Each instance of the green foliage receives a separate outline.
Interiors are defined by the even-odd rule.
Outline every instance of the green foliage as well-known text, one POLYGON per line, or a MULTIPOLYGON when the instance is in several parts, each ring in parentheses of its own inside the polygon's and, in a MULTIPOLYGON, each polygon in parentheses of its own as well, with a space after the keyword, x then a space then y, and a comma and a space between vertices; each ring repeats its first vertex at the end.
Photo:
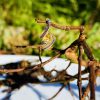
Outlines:
MULTIPOLYGON (((88 37, 87 41, 92 48, 95 56, 97 58, 100 60, 100 58, 98 55, 100 47, 100 35, 99 37, 100 31, 100 14, 99 16, 100 8, 100 0, 0 0, 0 48, 5 48, 5 47, 10 49, 9 42, 7 42, 7 39, 10 40, 8 37, 14 37, 11 35, 16 34, 21 34, 23 38, 20 39, 22 39, 20 44, 23 44, 22 41, 23 40, 27 41, 28 44, 36 44, 40 42, 40 41, 39 37, 43 30, 44 25, 40 25, 35 22, 35 19, 38 18, 44 19, 49 18, 53 21, 60 24, 61 25, 72 25, 76 26, 83 25, 86 27, 85 33, 89 36, 88 37), (13 30, 10 30, 12 29, 8 26, 14 27, 13 30), (18 27, 21 27, 21 29, 18 29, 18 27), (9 34, 10 36, 6 35, 9 34)), ((56 41, 54 45, 56 48, 60 48, 63 49, 67 46, 74 40, 78 37, 78 32, 70 31, 69 32, 63 31, 56 29, 51 29, 50 32, 55 35, 56 39, 56 41)), ((37 54, 37 51, 32 51, 27 54, 37 54)), ((51 53, 46 52, 42 55, 51 55, 51 53)), ((17 39, 13 41, 16 41, 16 43, 18 39, 17 39)))

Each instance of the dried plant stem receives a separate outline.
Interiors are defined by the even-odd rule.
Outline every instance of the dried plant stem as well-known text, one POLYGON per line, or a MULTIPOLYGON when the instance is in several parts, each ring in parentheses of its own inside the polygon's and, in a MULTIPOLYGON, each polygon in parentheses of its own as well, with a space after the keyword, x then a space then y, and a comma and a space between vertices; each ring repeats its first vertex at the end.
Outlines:
POLYGON ((42 63, 41 52, 41 48, 39 48, 39 59, 42 65, 42 63))
POLYGON ((82 89, 81 85, 82 81, 81 76, 81 70, 82 58, 82 46, 81 45, 77 46, 79 47, 79 51, 78 64, 78 83, 79 95, 79 99, 81 100, 82 94, 82 89))
MULTIPOLYGON (((54 23, 51 22, 50 25, 51 26, 58 29, 70 31, 68 30, 79 30, 83 28, 83 26, 64 26, 58 25, 54 23)), ((45 22, 47 21, 43 20, 36 19, 37 23, 47 23, 45 22)))
POLYGON ((24 68, 19 68, 17 69, 0 69, 0 73, 9 73, 20 72, 24 70, 24 68))
MULTIPOLYGON (((66 81, 66 84, 72 81, 73 81, 78 78, 78 74, 74 75, 74 76, 69 78, 66 80, 67 79, 63 80, 58 80, 54 81, 50 82, 52 81, 44 82, 33 82, 33 84, 48 84, 61 83, 65 83, 66 81)), ((88 74, 88 70, 86 69, 82 71, 82 75, 86 74, 87 72, 88 74)), ((45 74, 45 73, 46 72, 42 73, 45 74)), ((96 71, 97 71, 97 70, 96 69, 96 71)), ((50 72, 51 72, 51 71, 50 70, 50 72)), ((1 81, 0 80, 0 82, 1 82, 1 81)))
POLYGON ((90 71, 89 78, 90 92, 91 90, 90 95, 90 100, 95 100, 95 71, 96 65, 95 67, 96 61, 95 62, 94 58, 90 49, 85 41, 83 41, 83 47, 85 52, 87 56, 90 60, 88 64, 89 70, 90 71))
POLYGON ((89 63, 89 67, 90 71, 89 78, 90 90, 90 100, 95 100, 95 68, 94 61, 90 61, 89 63))
MULTIPOLYGON (((62 53, 58 53, 57 55, 44 62, 42 62, 41 67, 42 67, 56 58, 58 58, 61 54, 62 53)), ((33 70, 36 70, 40 68, 40 66, 39 68, 40 64, 36 65, 33 67, 33 70)))
POLYGON ((92 54, 91 50, 88 45, 84 40, 82 43, 82 44, 84 51, 87 56, 91 61, 95 59, 94 58, 92 54))
MULTIPOLYGON (((87 96, 90 91, 90 85, 89 82, 86 88, 84 94, 83 92, 82 100, 84 100, 86 96, 87 96)), ((95 70, 95 76, 96 74, 95 81, 98 75, 98 69, 95 70)))
MULTIPOLYGON (((37 70, 42 67, 46 64, 53 60, 61 55, 59 52, 57 55, 53 57, 48 60, 34 66, 32 66, 33 71, 34 70, 37 70), (40 67, 40 65, 41 65, 41 66, 40 67)), ((0 69, 0 73, 12 73, 24 71, 25 69, 28 70, 27 68, 20 68, 16 69, 0 69)))
POLYGON ((88 84, 84 93, 82 97, 82 100, 85 100, 85 96, 86 98, 90 90, 90 85, 88 84))

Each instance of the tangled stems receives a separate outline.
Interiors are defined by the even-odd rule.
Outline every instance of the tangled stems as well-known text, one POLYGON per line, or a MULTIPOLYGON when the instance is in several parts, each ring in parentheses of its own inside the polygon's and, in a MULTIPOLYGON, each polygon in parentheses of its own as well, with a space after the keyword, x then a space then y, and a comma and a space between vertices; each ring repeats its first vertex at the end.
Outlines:
MULTIPOLYGON (((37 23, 42 23, 46 24, 46 27, 40 38, 44 38, 48 31, 50 27, 54 27, 55 28, 64 30, 68 31, 73 30, 79 30, 79 34, 80 32, 78 39, 77 39, 71 43, 68 47, 63 50, 59 50, 55 48, 52 48, 52 50, 57 52, 57 54, 49 59, 43 62, 42 63, 41 55, 42 51, 41 50, 43 49, 43 45, 39 44, 40 45, 23 46, 25 47, 21 46, 21 47, 26 48, 31 48, 38 49, 39 51, 39 57, 40 63, 32 66, 31 65, 25 66, 27 67, 22 67, 20 63, 17 68, 12 69, 11 65, 8 69, 6 67, 2 69, 0 69, 0 72, 1 74, 6 73, 11 76, 12 74, 13 76, 15 72, 16 73, 20 76, 20 72, 22 74, 28 73, 28 77, 30 77, 30 80, 28 79, 26 83, 26 81, 27 80, 23 81, 23 85, 28 82, 35 83, 54 83, 61 83, 63 84, 61 88, 59 90, 51 99, 58 95, 59 92, 67 85, 72 81, 75 81, 73 80, 77 79, 79 95, 79 99, 81 100, 85 100, 85 98, 88 94, 90 91, 90 100, 95 100, 95 81, 97 76, 100 75, 100 62, 97 62, 93 56, 91 50, 86 42, 86 36, 84 34, 84 27, 82 26, 63 26, 53 23, 48 20, 37 20, 36 19, 37 23), (77 74, 73 76, 65 72, 67 71, 67 70, 70 66, 72 62, 70 62, 68 66, 67 66, 65 70, 59 71, 58 71, 54 69, 51 71, 46 72, 44 69, 44 65, 45 65, 57 58, 61 56, 62 55, 66 55, 67 59, 73 60, 74 58, 77 64, 78 61, 78 72, 77 74), (84 52, 88 58, 89 61, 85 61, 86 68, 82 72, 81 68, 83 64, 83 60, 82 56, 83 54, 83 50, 84 52), (37 78, 38 76, 39 75, 44 75, 47 80, 47 82, 34 81, 33 79, 34 77, 37 78), (80 83, 84 80, 89 80, 89 82, 83 93, 82 87, 82 83, 80 83), (71 58, 66 54, 69 53, 76 53, 75 55, 77 54, 77 51, 75 51, 75 48, 77 48, 79 52, 78 53, 78 57, 76 57, 72 56, 71 58), (52 71, 56 71, 58 76, 54 77, 51 75, 52 71), (89 73, 89 77, 83 78, 81 78, 82 75, 88 73, 89 73), (75 52, 69 52, 70 50, 75 52)), ((9 79, 11 80, 9 84, 16 83, 15 80, 10 77, 9 78, 7 81, 7 83, 9 79)), ((2 80, 0 83, 4 84, 4 82, 2 80)), ((20 48, 20 46, 16 46, 19 48, 20 48)))

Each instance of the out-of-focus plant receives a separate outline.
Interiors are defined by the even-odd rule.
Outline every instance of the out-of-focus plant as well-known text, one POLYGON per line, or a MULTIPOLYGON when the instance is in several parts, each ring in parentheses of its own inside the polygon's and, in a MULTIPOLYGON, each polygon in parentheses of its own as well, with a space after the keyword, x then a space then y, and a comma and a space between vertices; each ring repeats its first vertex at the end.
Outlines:
MULTIPOLYGON (((86 30, 85 31, 89 38, 87 41, 92 48, 95 56, 99 61, 100 59, 100 58, 98 55, 100 46, 100 41, 99 37, 100 31, 100 14, 99 16, 100 8, 100 0, 81 0, 83 1, 77 0, 63 0, 59 2, 59 0, 16 0, 0 0, 0 48, 5 49, 11 49, 9 45, 10 45, 9 42, 4 42, 10 40, 10 43, 11 41, 14 43, 18 40, 19 36, 21 37, 25 37, 25 39, 21 40, 21 43, 17 42, 19 45, 24 44, 24 40, 25 41, 29 44, 34 44, 39 43, 39 38, 38 38, 44 27, 44 26, 37 25, 34 19, 37 18, 46 19, 44 18, 49 18, 63 25, 71 25, 78 26, 82 24, 86 27, 86 30), (9 34, 9 26, 14 27, 15 32, 19 26, 24 28, 24 31, 22 32, 19 31, 14 33, 18 35, 18 36, 14 35, 16 36, 16 39, 13 39, 13 36, 11 31, 9 34), (19 35, 20 33, 22 36, 19 35), (8 31, 6 30, 7 28, 8 30, 8 31)), ((64 49, 67 46, 76 38, 77 38, 77 32, 75 33, 74 34, 72 30, 71 32, 63 31, 59 30, 59 29, 55 31, 56 30, 51 29, 50 32, 54 34, 56 37, 56 41, 54 45, 55 47, 64 49)), ((29 53, 27 54, 35 54, 38 52, 36 51, 29 50, 29 53)), ((51 53, 49 52, 44 52, 43 55, 51 55, 51 53)))

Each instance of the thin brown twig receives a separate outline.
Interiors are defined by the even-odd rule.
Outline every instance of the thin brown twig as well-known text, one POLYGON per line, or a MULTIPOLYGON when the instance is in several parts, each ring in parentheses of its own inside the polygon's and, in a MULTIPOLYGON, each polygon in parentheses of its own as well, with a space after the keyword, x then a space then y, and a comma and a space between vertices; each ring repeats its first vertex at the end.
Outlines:
POLYGON ((81 63, 82 59, 82 47, 83 46, 79 45, 79 51, 78 64, 78 82, 79 94, 79 99, 81 100, 82 94, 82 90, 81 83, 82 85, 81 80, 82 82, 81 75, 81 67, 82 61, 81 63))
MULTIPOLYGON (((83 92, 82 100, 85 100, 85 98, 88 94, 90 91, 90 85, 89 82, 86 88, 84 94, 83 92)), ((100 70, 96 69, 95 72, 95 76, 96 74, 95 81, 98 75, 98 71, 100 70)))
MULTIPOLYGON (((58 53, 57 55, 44 62, 42 62, 41 67, 42 67, 56 58, 58 58, 61 54, 62 53, 58 53)), ((36 65, 33 67, 33 70, 36 70, 40 68, 40 66, 39 68, 40 64, 36 65)))
POLYGON ((25 68, 20 68, 16 69, 0 69, 0 73, 11 73, 24 71, 25 68))
POLYGON ((96 64, 95 66, 96 62, 97 61, 95 61, 93 56, 91 50, 85 41, 84 42, 83 40, 82 45, 87 56, 90 60, 88 64, 89 70, 90 70, 89 79, 90 91, 91 91, 90 95, 90 99, 93 100, 95 100, 95 72, 96 64), (92 61, 92 65, 91 63, 92 61))
MULTIPOLYGON (((58 25, 54 23, 51 22, 50 25, 51 26, 58 29, 70 31, 68 30, 79 30, 85 28, 82 26, 64 26, 58 25)), ((36 19, 36 22, 39 23, 47 23, 45 22, 47 21, 43 20, 36 19)))
POLYGON ((39 59, 42 65, 42 63, 41 52, 41 48, 39 48, 39 59))
POLYGON ((89 77, 90 91, 90 100, 95 100, 95 81, 96 83, 95 77, 96 79, 95 74, 95 68, 94 61, 90 61, 89 64, 89 68, 90 72, 89 77))

